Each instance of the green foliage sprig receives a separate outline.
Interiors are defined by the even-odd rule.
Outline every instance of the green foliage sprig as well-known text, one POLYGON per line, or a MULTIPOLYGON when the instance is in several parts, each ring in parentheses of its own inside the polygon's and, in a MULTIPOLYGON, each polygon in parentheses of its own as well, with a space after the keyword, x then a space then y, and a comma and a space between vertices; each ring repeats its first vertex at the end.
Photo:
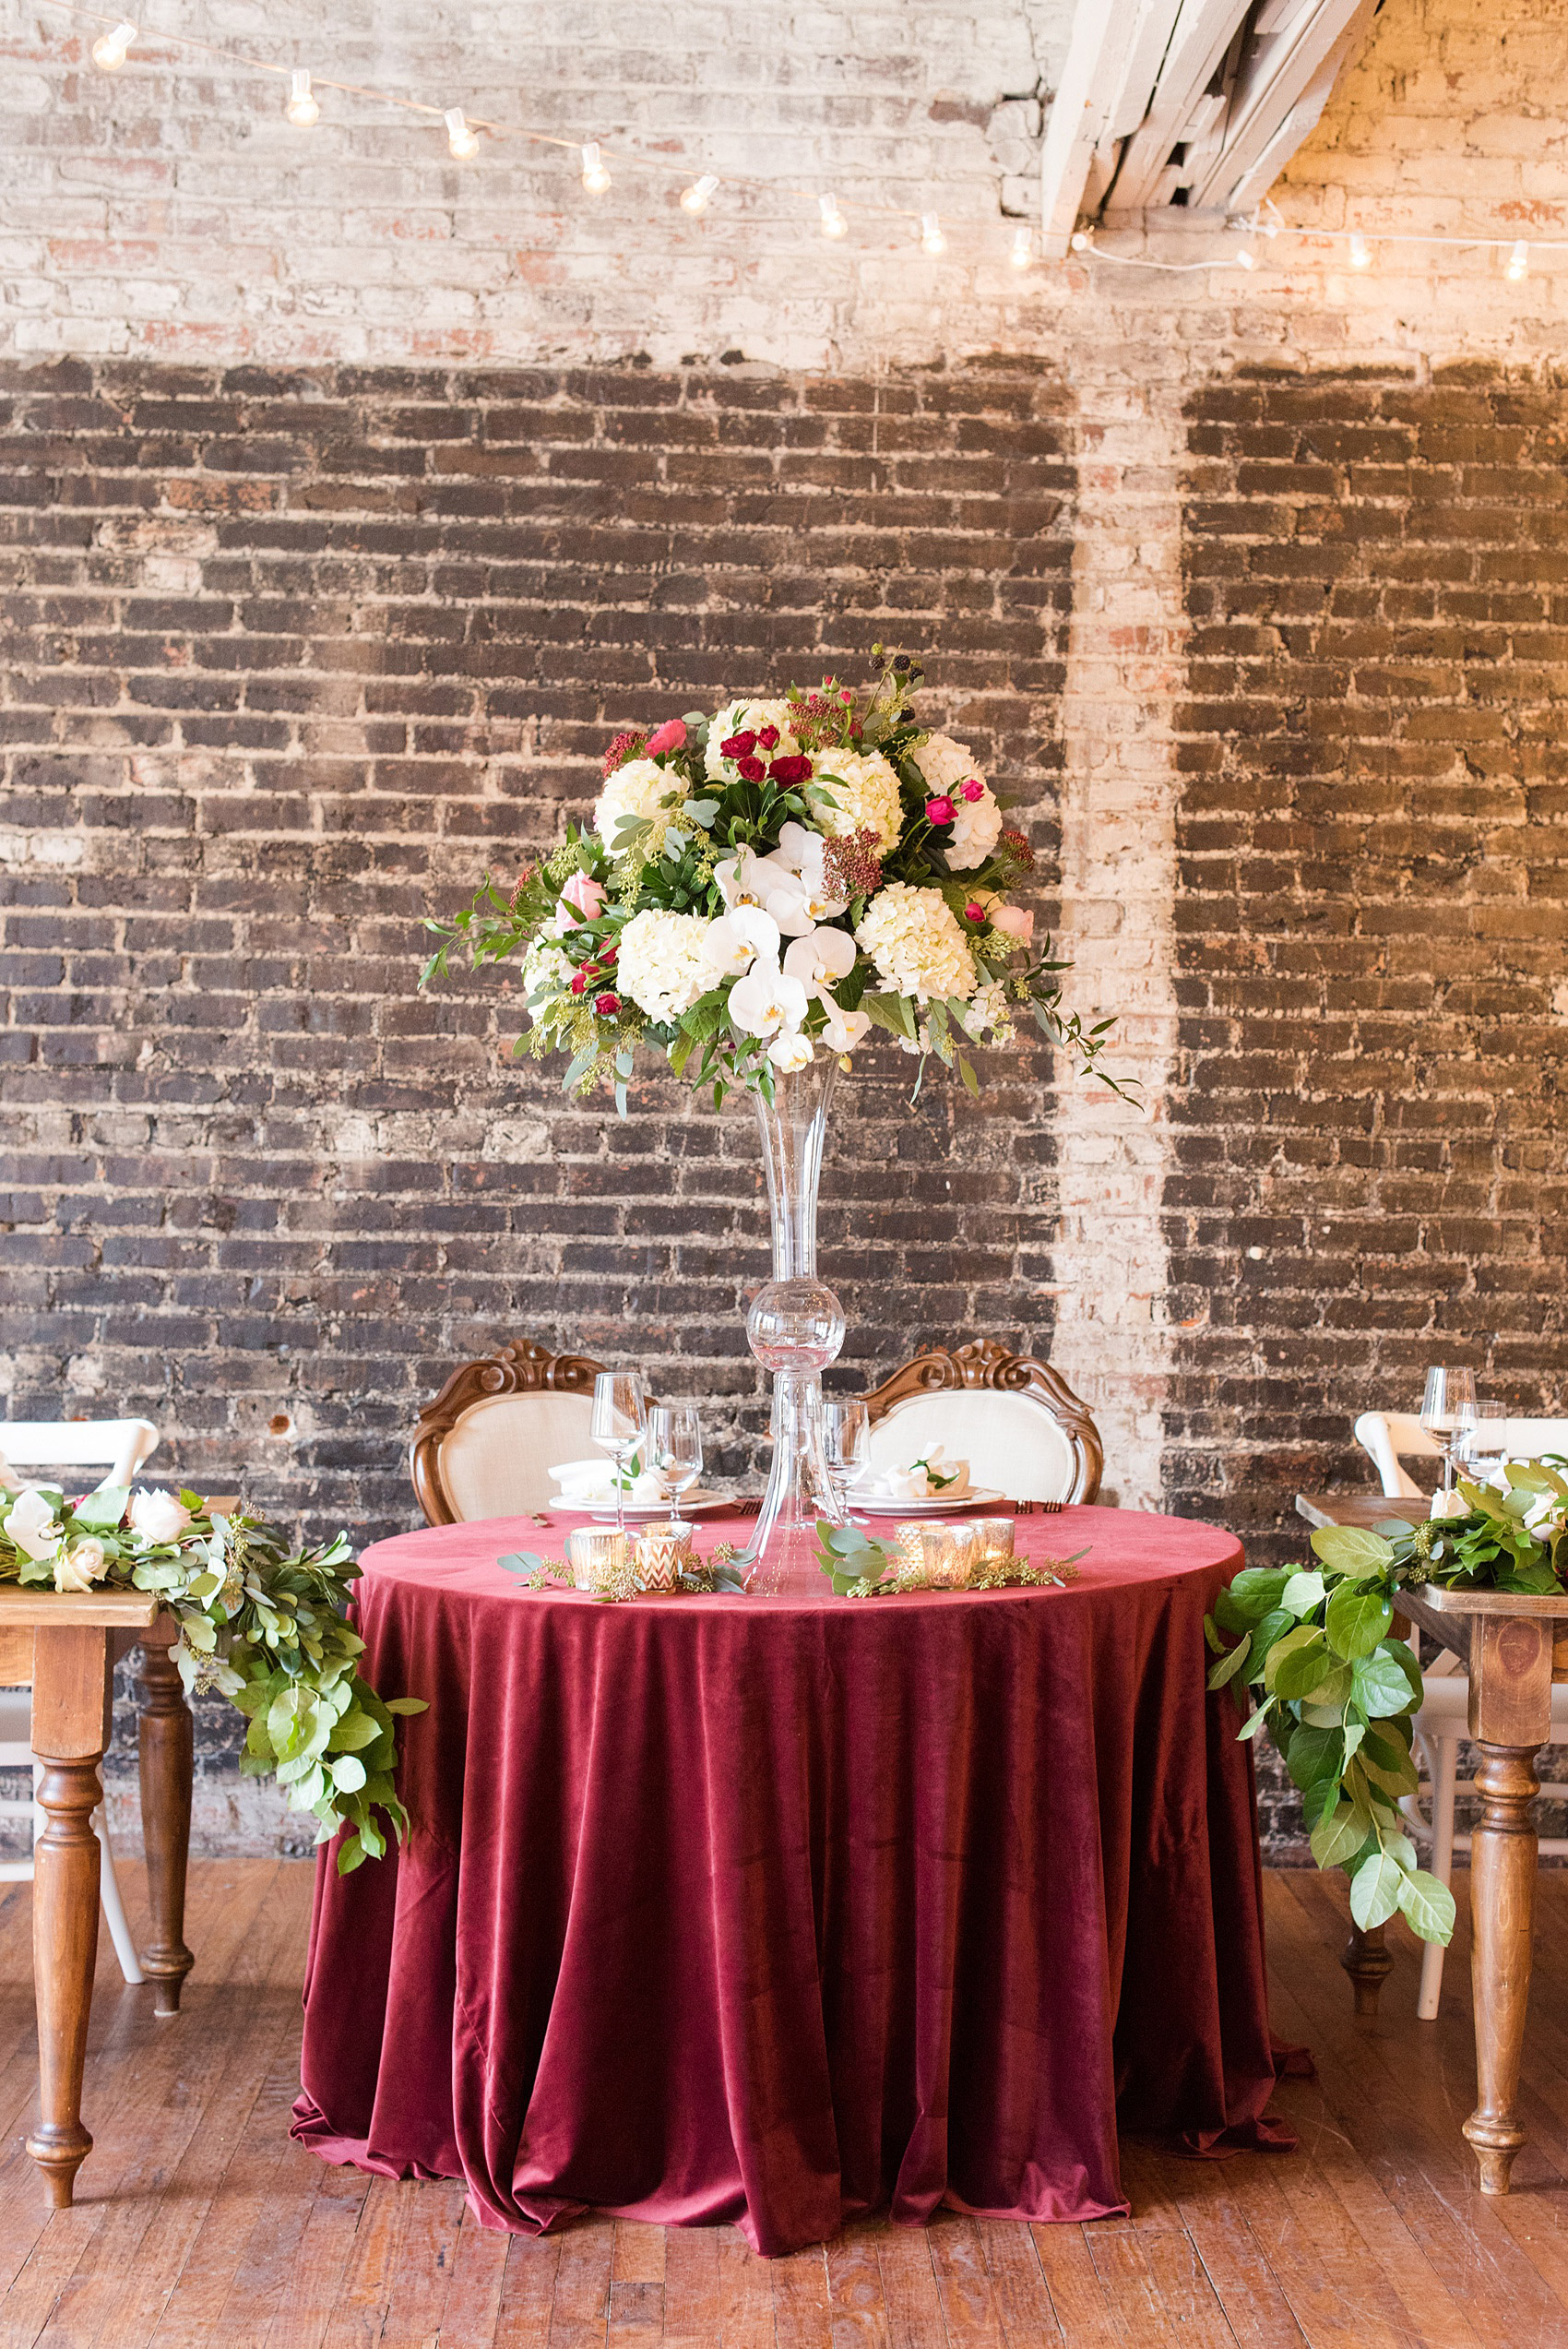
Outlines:
POLYGON ((1365 1930, 1401 1914, 1422 1940, 1448 1942, 1455 1908, 1449 1890, 1419 1865, 1398 1806, 1417 1790, 1412 1719, 1424 1696, 1420 1666, 1408 1645, 1390 1634, 1399 1590, 1427 1584, 1538 1594, 1556 1590, 1568 1556, 1568 1480, 1544 1461, 1510 1465, 1505 1490, 1460 1481, 1467 1514, 1414 1525, 1392 1519, 1376 1531, 1328 1525, 1312 1533, 1316 1565, 1243 1569, 1221 1594, 1204 1628, 1216 1661, 1207 1685, 1252 1690, 1255 1702, 1239 1735, 1247 1739, 1266 1729, 1302 1795, 1313 1855, 1321 1868, 1342 1866, 1349 1876, 1351 1916, 1365 1930))
MULTIPOLYGON (((818 1561, 836 1595, 855 1599, 900 1594, 930 1588, 923 1574, 904 1566, 885 1545, 870 1538, 857 1525, 834 1526, 826 1520, 817 1520, 818 1561)), ((994 1560, 983 1574, 962 1587, 969 1589, 1013 1587, 1060 1587, 1075 1578, 1075 1560, 1044 1559, 1036 1564, 1016 1557, 994 1560)))
POLYGON ((0 1494, 0 1583, 67 1592, 131 1588, 155 1594, 182 1626, 174 1658, 188 1694, 216 1688, 246 1716, 249 1726, 240 1766, 244 1775, 276 1776, 293 1809, 315 1816, 318 1844, 343 1831, 337 1865, 342 1874, 386 1850, 386 1821, 400 1841, 409 1819, 396 1791, 396 1716, 426 1711, 424 1700, 406 1696, 384 1701, 357 1671, 364 1643, 345 1620, 350 1584, 361 1571, 343 1533, 328 1544, 291 1548, 279 1530, 250 1514, 215 1515, 195 1492, 138 1494, 106 1486, 71 1502, 58 1486, 0 1494))

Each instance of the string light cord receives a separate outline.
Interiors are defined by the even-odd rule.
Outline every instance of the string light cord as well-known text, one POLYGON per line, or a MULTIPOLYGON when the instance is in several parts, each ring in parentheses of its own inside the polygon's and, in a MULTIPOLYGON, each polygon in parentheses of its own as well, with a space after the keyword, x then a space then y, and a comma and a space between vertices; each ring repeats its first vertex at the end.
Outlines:
MULTIPOLYGON (((319 73, 309 70, 308 91, 330 91, 384 105, 448 126, 452 153, 463 159, 478 151, 478 132, 495 141, 518 140, 576 158, 595 157, 592 170, 603 178, 583 177, 593 193, 609 186, 607 165, 612 162, 672 179, 691 180, 692 163, 651 155, 628 143, 584 140, 408 97, 401 93, 319 73)), ((134 38, 294 85, 300 68, 179 33, 166 32, 149 25, 128 26, 122 16, 78 5, 78 0, 40 0, 40 5, 114 34, 125 30, 134 38)), ((785 196, 820 211, 824 234, 839 237, 849 223, 835 199, 815 190, 751 173, 727 172, 722 176, 704 172, 685 192, 697 200, 683 203, 689 212, 701 212, 719 185, 777 197, 785 196)), ((909 224, 927 252, 943 250, 946 238, 931 228, 933 216, 919 208, 855 200, 853 213, 862 218, 909 224)), ((1013 223, 1013 265, 1022 266, 1017 226, 1013 223)), ((129 42, 118 48, 122 62, 129 42)))

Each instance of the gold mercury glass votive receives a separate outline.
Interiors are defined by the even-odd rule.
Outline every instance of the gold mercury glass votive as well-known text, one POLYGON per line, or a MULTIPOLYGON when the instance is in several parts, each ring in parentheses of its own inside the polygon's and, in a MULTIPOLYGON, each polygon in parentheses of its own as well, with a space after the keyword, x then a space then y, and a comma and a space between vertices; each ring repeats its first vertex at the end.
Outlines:
POLYGON ((567 1533, 565 1546, 575 1588, 597 1592, 614 1589, 625 1577, 628 1559, 628 1536, 616 1527, 576 1527, 567 1533))
POLYGON ((1010 1517, 981 1517, 970 1520, 978 1543, 979 1554, 975 1572, 984 1572, 1001 1565, 1010 1565, 1015 1556, 1015 1520, 1010 1517))
POLYGON ((981 1552, 972 1522, 934 1523, 925 1520, 908 1520, 897 1525, 897 1539, 908 1587, 925 1589, 959 1588, 968 1584, 976 1571, 981 1552))
POLYGON ((684 1523, 667 1522, 648 1525, 636 1536, 633 1551, 638 1587, 644 1592, 672 1593, 678 1589, 681 1575, 693 1560, 692 1529, 684 1523))

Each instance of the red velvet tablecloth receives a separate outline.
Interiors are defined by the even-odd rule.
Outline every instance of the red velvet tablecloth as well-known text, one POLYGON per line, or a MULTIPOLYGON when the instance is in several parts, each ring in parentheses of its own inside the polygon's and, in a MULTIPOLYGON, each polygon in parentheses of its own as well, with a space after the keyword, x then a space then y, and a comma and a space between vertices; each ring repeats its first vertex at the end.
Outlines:
MULTIPOLYGON (((1019 1549, 1084 1556, 1073 1586, 876 1599, 644 1598, 623 1605, 526 1591, 493 1563, 505 1551, 561 1545, 523 1520, 425 1530, 370 1548, 357 1605, 374 1687, 429 1698, 431 1711, 399 1723, 411 1836, 401 1853, 340 1879, 324 1853, 313 1921, 296 2136, 327 2158, 390 2175, 463 2178, 481 2222, 528 2231, 587 2206, 670 2224, 734 2221, 769 2255, 833 2236, 849 2213, 890 2203, 894 2219, 919 2224, 940 2204, 985 2214, 1069 2221, 1123 2212, 1116 2126, 1183 2132, 1192 2151, 1269 2141, 1270 2056, 1251 1765, 1229 1698, 1206 1696, 1202 1613, 1241 1554, 1224 1531, 1159 1516, 1084 1508, 1018 1520, 1019 1549)), ((750 1529, 705 1526, 702 1548, 750 1529)))

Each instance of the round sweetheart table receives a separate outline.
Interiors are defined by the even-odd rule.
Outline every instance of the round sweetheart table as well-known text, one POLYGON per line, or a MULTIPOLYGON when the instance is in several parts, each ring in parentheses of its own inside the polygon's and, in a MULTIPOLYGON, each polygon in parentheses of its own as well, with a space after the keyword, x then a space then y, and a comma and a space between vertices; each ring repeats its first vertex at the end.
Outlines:
MULTIPOLYGON (((1201 1616, 1242 1555, 1225 1531, 1157 1515, 1079 1507, 1017 1520, 1019 1553, 1082 1557, 1071 1585, 872 1599, 684 1597, 606 1604, 578 1592, 533 1592, 495 1564, 503 1553, 562 1546, 526 1520, 421 1530, 370 1547, 355 1601, 373 1686, 431 1702, 402 1724, 402 1794, 414 1823, 403 1850, 339 1878, 327 1846, 316 1878, 296 2136, 325 2158, 391 2176, 460 2178, 484 2224, 532 2232, 589 2207, 665 2224, 737 2223, 758 2252, 778 2255, 833 2236, 849 2214, 889 2205, 895 2221, 921 2224, 938 2207, 1026 2220, 1077 2220, 1123 2212, 1117 2127, 1176 2133, 1194 2153, 1292 2141, 1264 2112, 1272 2088, 1251 1757, 1227 1691, 1207 1696, 1201 1616)), ((703 1524, 698 1547, 747 1538, 749 1520, 703 1524)))

